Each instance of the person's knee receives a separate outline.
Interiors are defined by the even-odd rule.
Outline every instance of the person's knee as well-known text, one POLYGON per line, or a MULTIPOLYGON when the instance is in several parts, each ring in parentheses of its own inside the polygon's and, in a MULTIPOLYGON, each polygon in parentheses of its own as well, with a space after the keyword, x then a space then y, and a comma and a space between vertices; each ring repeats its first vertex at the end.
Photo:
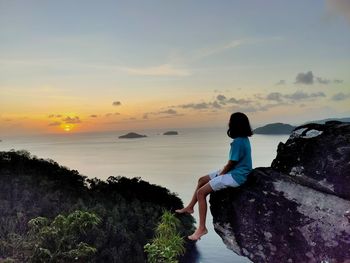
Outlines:
POLYGON ((203 177, 200 177, 198 180, 198 184, 200 185, 203 184, 203 177))
POLYGON ((201 185, 205 185, 203 184, 207 183, 206 177, 204 176, 200 177, 198 180, 198 184, 201 185))

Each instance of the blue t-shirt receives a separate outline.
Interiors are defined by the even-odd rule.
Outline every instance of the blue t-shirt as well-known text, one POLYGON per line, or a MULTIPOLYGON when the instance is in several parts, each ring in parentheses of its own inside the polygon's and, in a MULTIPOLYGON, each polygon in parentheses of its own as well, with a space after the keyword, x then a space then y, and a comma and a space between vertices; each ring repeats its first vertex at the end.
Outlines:
POLYGON ((251 148, 250 143, 248 137, 237 137, 231 142, 231 146, 229 154, 229 160, 236 161, 237 163, 235 167, 227 173, 230 173, 235 181, 240 185, 246 181, 247 177, 247 175, 251 172, 252 168, 251 148))

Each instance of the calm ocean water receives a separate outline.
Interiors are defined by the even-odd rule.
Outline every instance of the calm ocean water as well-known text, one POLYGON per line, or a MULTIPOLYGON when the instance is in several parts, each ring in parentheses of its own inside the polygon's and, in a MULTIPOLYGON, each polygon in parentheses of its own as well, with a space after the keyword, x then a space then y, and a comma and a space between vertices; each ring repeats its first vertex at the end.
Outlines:
MULTIPOLYGON (((222 128, 210 129, 179 129, 179 136, 162 136, 163 130, 136 131, 149 137, 138 139, 117 139, 124 132, 93 133, 79 134, 70 134, 24 137, 19 138, 11 137, 1 137, 0 150, 24 149, 41 158, 51 158, 60 164, 79 171, 83 175, 105 179, 112 176, 140 177, 145 180, 165 187, 178 194, 184 203, 188 202, 193 193, 198 177, 221 168, 227 162, 230 139, 226 134, 226 129, 222 128)), ((209 211, 207 221, 209 233, 200 240, 197 245, 200 255, 196 263, 210 263, 214 262, 227 263, 243 263, 251 261, 237 255, 226 248, 220 238, 215 232, 212 225, 212 218, 209 211)), ((287 141, 288 136, 282 135, 277 136, 255 135, 250 138, 252 149, 253 167, 269 166, 275 157, 278 143, 287 141)), ((196 218, 198 213, 196 209, 194 214, 196 218)))

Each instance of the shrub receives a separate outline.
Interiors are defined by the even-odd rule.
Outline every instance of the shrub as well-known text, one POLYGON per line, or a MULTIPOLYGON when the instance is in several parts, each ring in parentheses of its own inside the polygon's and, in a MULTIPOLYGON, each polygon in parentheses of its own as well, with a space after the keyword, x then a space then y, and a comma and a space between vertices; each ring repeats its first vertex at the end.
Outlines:
POLYGON ((155 237, 151 243, 147 243, 144 247, 145 251, 148 255, 148 261, 151 263, 177 263, 178 256, 185 254, 184 241, 180 235, 177 230, 180 224, 180 220, 175 217, 176 216, 166 210, 161 217, 161 221, 158 225, 155 231, 155 237))
POLYGON ((29 238, 32 244, 34 244, 33 253, 31 257, 32 262, 82 262, 82 260, 87 260, 96 253, 96 249, 83 241, 86 232, 99 224, 101 220, 95 214, 82 211, 76 211, 66 216, 59 215, 50 223, 48 219, 44 217, 38 217, 29 221, 29 238))

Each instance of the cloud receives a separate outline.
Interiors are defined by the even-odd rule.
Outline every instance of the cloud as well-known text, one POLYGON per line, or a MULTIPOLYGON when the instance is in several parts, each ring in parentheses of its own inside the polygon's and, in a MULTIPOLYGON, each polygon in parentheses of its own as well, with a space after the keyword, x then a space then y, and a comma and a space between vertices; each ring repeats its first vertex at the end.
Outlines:
POLYGON ((232 97, 232 98, 229 99, 225 102, 229 103, 243 105, 248 104, 252 102, 251 100, 243 99, 237 99, 232 97))
MULTIPOLYGON (((256 94, 251 97, 246 98, 242 98, 228 97, 227 95, 221 94, 217 94, 214 101, 195 102, 184 104, 170 106, 173 108, 177 108, 209 112, 213 111, 215 112, 219 110, 237 111, 248 112, 252 113, 253 112, 267 111, 272 108, 291 105, 296 102, 313 101, 317 99, 326 97, 325 93, 320 91, 318 92, 305 92, 300 90, 290 93, 284 94, 280 92, 271 92, 267 94, 256 94)), ((144 117, 145 119, 149 117, 149 115, 145 113, 144 117)))
POLYGON ((119 101, 115 101, 111 104, 114 106, 120 106, 121 104, 121 102, 119 101))
POLYGON ((203 103, 192 103, 179 105, 178 107, 185 109, 191 108, 192 109, 198 110, 207 109, 209 108, 210 104, 205 102, 201 102, 203 103))
POLYGON ((349 98, 350 98, 350 93, 346 94, 342 93, 344 92, 340 92, 332 96, 331 100, 338 101, 345 100, 349 98))
MULTIPOLYGON (((232 104, 248 104, 252 101, 250 100, 243 99, 239 99, 233 98, 234 97, 228 99, 225 95, 219 94, 216 98, 219 102, 221 105, 232 104)), ((217 104, 217 102, 215 102, 210 104, 214 106, 214 108, 217 104)))
POLYGON ((313 71, 309 71, 306 73, 299 73, 297 74, 295 83, 298 84, 312 85, 314 82, 314 76, 312 72, 313 71))
POLYGON ((211 107, 218 109, 222 108, 222 106, 216 101, 214 101, 211 105, 213 106, 211 107))
POLYGON ((66 118, 62 119, 62 121, 65 121, 63 122, 73 124, 80 123, 82 122, 78 116, 72 117, 67 116, 66 118))
POLYGON ((131 121, 136 120, 138 119, 134 117, 130 117, 123 120, 133 120, 131 121))
POLYGON ((270 37, 268 38, 254 38, 236 39, 228 41, 225 43, 217 44, 209 47, 198 49, 197 51, 193 52, 192 56, 188 56, 187 60, 188 59, 194 61, 214 55, 220 54, 227 51, 243 46, 257 44, 273 40, 271 41, 281 40, 281 38, 279 37, 270 37))
POLYGON ((317 77, 316 80, 318 83, 327 85, 331 83, 331 80, 327 79, 324 79, 320 77, 317 77))
POLYGON ((192 73, 186 69, 174 67, 173 65, 167 64, 163 64, 161 65, 152 67, 134 68, 123 68, 124 71, 131 75, 152 76, 162 76, 179 77, 190 76, 192 73))
POLYGON ((283 95, 281 93, 277 92, 271 92, 273 93, 269 93, 266 97, 267 100, 274 101, 278 101, 278 102, 282 101, 283 95))
POLYGON ((216 96, 216 100, 212 101, 195 103, 190 103, 173 106, 171 107, 175 107, 185 109, 199 110, 200 111, 207 110, 211 110, 215 112, 219 109, 223 109, 228 108, 228 104, 233 104, 245 106, 249 106, 253 101, 249 99, 245 99, 227 98, 224 94, 220 94, 216 96))
POLYGON ((48 126, 57 126, 61 125, 61 122, 57 121, 54 122, 50 123, 49 122, 48 126))
POLYGON ((249 113, 261 112, 262 111, 267 111, 271 108, 277 107, 280 106, 286 105, 289 103, 279 103, 267 104, 263 105, 260 103, 256 101, 255 102, 249 105, 236 105, 231 108, 231 111, 237 111, 249 113))
POLYGON ((343 80, 336 79, 332 80, 319 77, 317 77, 316 80, 318 83, 327 85, 332 83, 336 84, 340 84, 343 83, 343 80))
POLYGON ((170 61, 175 64, 191 64, 205 58, 221 54, 227 52, 227 53, 233 50, 242 46, 245 46, 258 44, 271 41, 279 41, 284 38, 278 37, 268 37, 264 38, 251 38, 233 39, 229 39, 223 42, 210 44, 203 47, 188 51, 182 51, 184 52, 178 51, 172 52, 170 57, 170 61))
POLYGON ((311 99, 319 97, 326 97, 326 95, 322 92, 310 93, 306 93, 302 91, 296 91, 295 93, 283 95, 283 97, 289 99, 294 100, 298 100, 311 99))
POLYGON ((114 113, 107 113, 106 112, 105 117, 108 117, 120 115, 120 113, 116 112, 114 113))
POLYGON ((220 95, 217 96, 217 100, 220 101, 226 101, 226 96, 220 94, 220 95))
POLYGON ((97 118, 98 116, 94 114, 90 115, 91 118, 97 118))
POLYGON ((196 51, 193 56, 193 59, 196 60, 207 57, 212 55, 219 54, 226 51, 231 49, 236 48, 243 45, 243 44, 247 44, 254 41, 250 40, 240 39, 238 40, 232 40, 228 42, 223 44, 205 48, 202 48, 196 51))
POLYGON ((280 103, 284 103, 290 100, 296 101, 301 100, 314 99, 318 97, 326 97, 326 95, 322 92, 307 93, 302 91, 296 91, 296 92, 289 94, 283 94, 279 92, 272 92, 266 95, 266 97, 259 96, 257 95, 255 96, 259 99, 264 99, 270 101, 275 101, 280 103))
POLYGON ((167 109, 169 110, 161 111, 160 110, 159 114, 167 114, 172 115, 177 114, 177 111, 172 109, 167 109))
POLYGON ((171 118, 183 116, 186 114, 177 114, 175 115, 169 115, 161 116, 158 118, 162 119, 167 118, 171 118))
POLYGON ((343 16, 350 22, 350 1, 348 0, 327 0, 327 5, 329 9, 335 13, 338 13, 343 16))
POLYGON ((274 85, 285 85, 286 84, 286 80, 280 80, 274 85))
POLYGON ((47 118, 60 118, 63 116, 60 114, 51 114, 47 116, 49 117, 47 118))
POLYGON ((312 71, 307 71, 309 72, 303 73, 302 72, 297 74, 295 84, 300 84, 311 85, 315 83, 326 85, 333 84, 331 83, 339 84, 343 83, 343 80, 336 79, 332 80, 326 78, 318 77, 314 76, 312 71))
POLYGON ((155 112, 147 112, 143 114, 142 118, 145 119, 149 119, 150 115, 163 115, 159 117, 162 118, 167 118, 181 116, 185 115, 183 114, 179 114, 176 110, 169 108, 171 109, 165 110, 163 110, 155 112))

